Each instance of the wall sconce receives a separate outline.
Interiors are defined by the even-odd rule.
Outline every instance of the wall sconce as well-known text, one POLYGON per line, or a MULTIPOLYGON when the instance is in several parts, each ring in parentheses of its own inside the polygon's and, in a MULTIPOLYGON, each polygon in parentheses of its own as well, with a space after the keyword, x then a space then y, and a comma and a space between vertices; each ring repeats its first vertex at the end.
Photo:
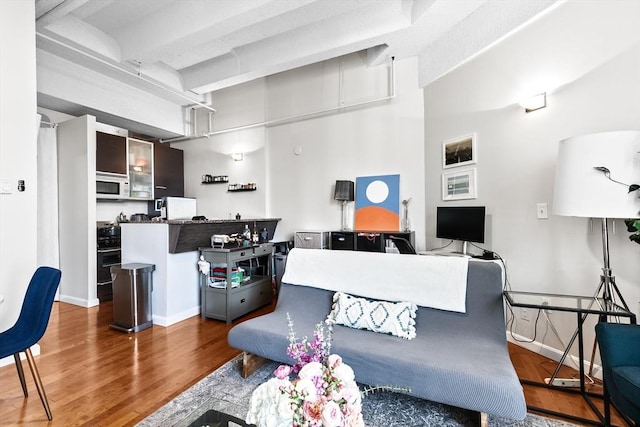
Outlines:
POLYGON ((243 159, 243 154, 241 153, 233 153, 232 152, 231 157, 234 161, 242 161, 243 159))
POLYGON ((546 107, 546 94, 545 92, 532 96, 519 102, 519 105, 524 108, 526 113, 528 113, 546 107))

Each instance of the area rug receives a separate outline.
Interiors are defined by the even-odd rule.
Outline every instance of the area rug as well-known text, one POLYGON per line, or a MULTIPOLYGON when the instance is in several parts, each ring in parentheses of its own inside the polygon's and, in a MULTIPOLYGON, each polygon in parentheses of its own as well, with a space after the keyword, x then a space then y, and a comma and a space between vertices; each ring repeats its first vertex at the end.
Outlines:
MULTIPOLYGON (((149 427, 164 426, 187 427, 208 409, 216 409, 241 419, 245 419, 251 394, 256 387, 270 378, 278 364, 274 362, 267 363, 246 380, 240 376, 242 358, 239 356, 230 361, 162 407, 138 424, 139 427, 149 427)), ((437 426, 452 427, 477 425, 477 413, 392 392, 381 391, 370 394, 363 399, 362 407, 365 425, 371 427, 406 427, 437 426)), ((489 416, 489 427, 565 427, 573 425, 529 413, 523 421, 516 421, 493 416, 489 416)))

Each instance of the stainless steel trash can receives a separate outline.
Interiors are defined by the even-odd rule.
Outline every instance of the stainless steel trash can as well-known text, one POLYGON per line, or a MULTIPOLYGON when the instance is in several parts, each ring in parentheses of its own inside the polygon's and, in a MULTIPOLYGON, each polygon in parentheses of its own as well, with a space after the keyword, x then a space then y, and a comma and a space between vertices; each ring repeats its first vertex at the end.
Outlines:
POLYGON ((109 327, 125 332, 137 332, 152 326, 152 308, 151 293, 153 289, 152 273, 155 269, 155 264, 130 263, 111 267, 111 273, 113 282, 113 312, 114 320, 109 327))

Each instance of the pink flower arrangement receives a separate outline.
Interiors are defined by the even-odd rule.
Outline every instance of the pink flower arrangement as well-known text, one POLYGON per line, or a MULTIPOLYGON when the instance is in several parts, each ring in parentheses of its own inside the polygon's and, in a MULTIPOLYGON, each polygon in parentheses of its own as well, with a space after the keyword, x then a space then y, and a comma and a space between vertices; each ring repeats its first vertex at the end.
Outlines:
POLYGON ((332 326, 328 324, 328 333, 326 337, 324 327, 321 323, 316 326, 313 342, 309 342, 305 336, 300 342, 296 339, 291 318, 287 315, 290 333, 287 354, 295 360, 294 366, 280 365, 274 372, 274 378, 262 384, 253 392, 250 402, 250 408, 246 418, 247 423, 263 427, 364 427, 361 409, 361 393, 355 381, 355 376, 351 367, 344 363, 339 355, 330 354, 332 326), (290 380, 290 375, 297 373, 297 378, 290 380))

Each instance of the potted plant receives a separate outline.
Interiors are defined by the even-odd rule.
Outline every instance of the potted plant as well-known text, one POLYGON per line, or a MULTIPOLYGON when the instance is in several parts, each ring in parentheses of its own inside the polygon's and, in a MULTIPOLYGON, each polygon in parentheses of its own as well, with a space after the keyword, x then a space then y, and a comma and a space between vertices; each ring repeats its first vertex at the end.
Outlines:
MULTIPOLYGON (((629 232, 632 233, 629 237, 629 239, 639 244, 640 244, 640 219, 626 219, 625 224, 629 232)), ((597 170, 603 172, 606 178, 614 182, 628 187, 628 193, 633 193, 631 192, 637 191, 640 198, 640 185, 636 184, 632 184, 628 185, 619 181, 613 179, 610 175, 610 170, 605 167, 593 167, 597 170)))
MULTIPOLYGON (((629 239, 639 244, 640 244, 640 219, 626 219, 625 223, 629 232, 632 233, 629 237, 629 239)), ((629 185, 629 193, 636 191, 638 192, 640 198, 640 185, 636 184, 629 185)))
POLYGON ((629 239, 639 244, 640 244, 640 219, 626 219, 625 222, 627 229, 630 233, 632 233, 629 237, 629 239))

